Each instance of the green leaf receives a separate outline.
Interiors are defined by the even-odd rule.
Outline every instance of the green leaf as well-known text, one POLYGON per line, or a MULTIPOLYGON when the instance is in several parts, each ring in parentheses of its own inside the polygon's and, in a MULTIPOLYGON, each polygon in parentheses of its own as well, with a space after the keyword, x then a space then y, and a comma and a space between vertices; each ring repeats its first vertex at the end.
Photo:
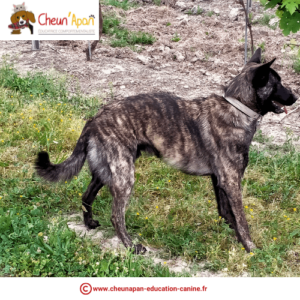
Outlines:
POLYGON ((284 12, 285 11, 281 10, 278 9, 275 14, 277 14, 275 15, 279 18, 282 18, 282 16, 284 12))
POLYGON ((273 8, 282 1, 280 0, 271 0, 270 3, 269 1, 267 5, 266 3, 265 9, 272 8, 273 8))
POLYGON ((294 230, 291 234, 290 232, 290 237, 293 237, 297 235, 300 236, 300 229, 298 229, 294 230))
POLYGON ((286 7, 286 8, 290 13, 291 15, 295 12, 298 7, 300 3, 300 0, 283 0, 281 8, 286 7))
POLYGON ((289 12, 285 11, 280 21, 279 26, 283 31, 284 36, 285 35, 289 35, 291 31, 294 33, 296 33, 300 28, 300 13, 296 12, 295 11, 293 15, 292 16, 289 12))

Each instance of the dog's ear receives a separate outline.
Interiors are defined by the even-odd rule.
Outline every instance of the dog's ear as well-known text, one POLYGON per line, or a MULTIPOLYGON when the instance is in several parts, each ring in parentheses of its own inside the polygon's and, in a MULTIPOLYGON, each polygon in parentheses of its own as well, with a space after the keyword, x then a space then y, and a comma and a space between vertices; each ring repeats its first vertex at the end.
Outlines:
POLYGON ((253 86, 258 87, 262 87, 266 85, 269 79, 270 69, 271 66, 276 59, 275 57, 273 60, 267 63, 261 65, 255 68, 252 72, 252 80, 253 86))
POLYGON ((13 24, 17 22, 16 15, 17 14, 14 14, 11 16, 11 20, 12 24, 13 24))
POLYGON ((30 21, 30 22, 35 23, 36 22, 34 14, 31 12, 26 12, 27 16, 27 19, 31 20, 30 21))
POLYGON ((248 62, 248 63, 252 62, 259 63, 260 65, 261 61, 261 48, 258 48, 255 52, 251 58, 248 62))

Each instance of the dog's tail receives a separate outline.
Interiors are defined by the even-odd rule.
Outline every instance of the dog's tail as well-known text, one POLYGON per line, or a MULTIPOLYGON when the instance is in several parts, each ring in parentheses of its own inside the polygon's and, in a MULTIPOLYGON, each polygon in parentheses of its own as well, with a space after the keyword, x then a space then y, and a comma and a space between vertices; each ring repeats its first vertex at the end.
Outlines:
POLYGON ((74 176, 78 174, 83 166, 87 155, 87 136, 84 134, 82 134, 78 141, 74 150, 71 156, 63 162, 59 164, 53 164, 50 162, 48 153, 43 151, 38 154, 38 158, 35 162, 35 168, 38 175, 48 181, 52 182, 56 182, 70 180, 74 176))

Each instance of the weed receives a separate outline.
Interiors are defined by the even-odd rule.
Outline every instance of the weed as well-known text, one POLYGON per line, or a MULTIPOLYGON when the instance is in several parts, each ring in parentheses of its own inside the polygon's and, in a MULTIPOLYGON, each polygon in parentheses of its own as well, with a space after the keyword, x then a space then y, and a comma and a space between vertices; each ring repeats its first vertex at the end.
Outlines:
POLYGON ((183 13, 190 15, 194 14, 192 13, 194 12, 190 9, 186 11, 183 13))
POLYGON ((296 73, 300 73, 300 50, 299 48, 298 53, 295 57, 294 55, 293 64, 292 66, 296 73))
POLYGON ((172 23, 168 22, 167 21, 166 26, 171 26, 171 24, 172 23))
POLYGON ((153 1, 155 5, 160 6, 161 4, 161 0, 155 0, 153 1))
POLYGON ((197 9, 196 14, 199 15, 204 13, 204 10, 198 6, 197 9))
POLYGON ((175 34, 172 38, 171 41, 176 42, 180 41, 181 39, 176 32, 175 34))
POLYGON ((271 139, 268 137, 264 135, 263 135, 261 130, 258 130, 254 136, 253 141, 255 141, 263 144, 271 142, 271 139))
POLYGON ((261 18, 257 20, 258 23, 262 25, 267 26, 272 29, 275 30, 277 26, 277 24, 271 25, 269 24, 271 19, 275 18, 275 15, 272 15, 265 13, 264 14, 261 18))
POLYGON ((212 17, 215 13, 212 11, 210 11, 206 14, 210 17, 212 17))
POLYGON ((121 8, 124 10, 129 10, 130 8, 134 8, 138 7, 138 3, 133 2, 129 2, 128 0, 121 1, 123 2, 116 0, 105 0, 104 3, 106 5, 111 5, 116 7, 121 8))
POLYGON ((121 47, 132 46, 136 44, 153 44, 156 39, 151 34, 143 32, 131 32, 127 29, 121 26, 121 20, 116 17, 117 16, 112 15, 108 15, 103 17, 103 33, 107 34, 113 37, 110 43, 111 47, 121 47))

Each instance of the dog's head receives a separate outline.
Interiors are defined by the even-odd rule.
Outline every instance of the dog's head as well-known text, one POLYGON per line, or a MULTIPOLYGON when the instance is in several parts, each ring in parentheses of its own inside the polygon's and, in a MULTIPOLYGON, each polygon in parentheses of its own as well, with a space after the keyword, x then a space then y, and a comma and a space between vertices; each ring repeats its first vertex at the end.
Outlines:
POLYGON ((17 23, 21 26, 26 24, 26 20, 28 20, 33 23, 35 23, 35 18, 33 13, 31 12, 23 11, 19 11, 15 13, 11 16, 11 21, 13 24, 17 23))
POLYGON ((267 63, 261 64, 261 50, 259 47, 245 66, 241 72, 230 84, 226 90, 225 95, 237 98, 245 105, 262 115, 264 115, 269 112, 273 112, 279 114, 284 112, 284 106, 290 106, 298 99, 289 88, 285 88, 281 83, 281 78, 277 72, 271 68, 271 66, 275 60, 275 59, 267 63))

